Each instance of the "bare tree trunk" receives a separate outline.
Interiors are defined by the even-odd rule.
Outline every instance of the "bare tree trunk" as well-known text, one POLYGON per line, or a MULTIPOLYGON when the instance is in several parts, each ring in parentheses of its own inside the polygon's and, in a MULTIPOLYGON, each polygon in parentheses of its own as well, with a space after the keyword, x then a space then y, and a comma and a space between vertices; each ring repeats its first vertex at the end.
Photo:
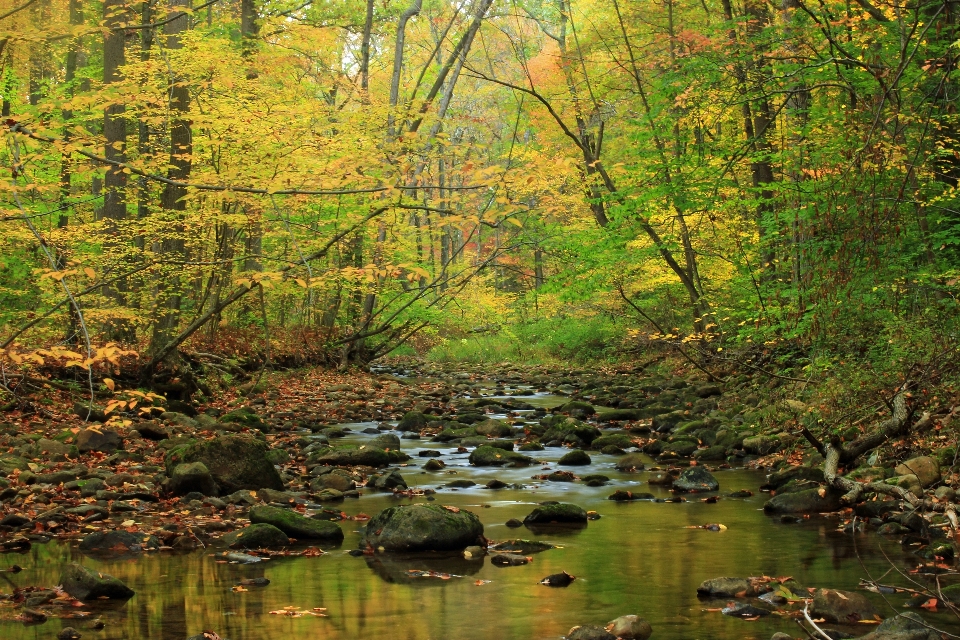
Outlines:
POLYGON ((393 140, 396 135, 395 123, 397 106, 399 102, 399 92, 402 73, 405 39, 405 30, 407 22, 413 17, 420 13, 423 0, 412 0, 411 4, 401 15, 398 21, 398 28, 396 37, 393 70, 391 78, 391 87, 389 101, 390 109, 387 120, 388 140, 393 140))
POLYGON ((374 0, 367 0, 366 5, 366 14, 361 46, 360 77, 361 75, 361 88, 364 93, 365 100, 369 85, 370 44, 372 35, 372 31, 374 10, 374 0))
MULTIPOLYGON (((120 67, 125 64, 125 32, 117 26, 127 21, 128 16, 124 0, 105 0, 103 8, 104 14, 105 32, 103 46, 104 84, 108 85, 120 80, 120 67)), ((126 109, 120 103, 108 106, 104 113, 105 156, 109 161, 126 162, 126 126, 123 116, 126 109)), ((107 166, 104 183, 105 192, 103 210, 103 217, 109 220, 119 221, 126 218, 126 174, 117 166, 107 166)))

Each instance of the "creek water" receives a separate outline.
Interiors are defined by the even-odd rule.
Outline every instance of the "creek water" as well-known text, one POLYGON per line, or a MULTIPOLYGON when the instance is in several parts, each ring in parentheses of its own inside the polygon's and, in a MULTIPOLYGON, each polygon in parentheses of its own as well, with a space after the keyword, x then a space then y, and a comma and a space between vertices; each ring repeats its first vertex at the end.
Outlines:
MULTIPOLYGON (((17 610, 0 606, 0 639, 52 639, 63 625, 80 628, 85 638, 179 640, 210 629, 231 640, 274 640, 290 638, 432 640, 559 639, 577 624, 603 624, 621 615, 637 614, 651 621, 655 640, 769 638, 776 630, 803 637, 793 618, 773 614, 752 622, 724 616, 715 610, 726 602, 697 599, 696 588, 702 580, 723 576, 792 576, 804 586, 854 590, 861 578, 877 578, 889 571, 891 561, 901 567, 919 563, 896 543, 871 533, 854 535, 838 532, 839 519, 816 517, 799 524, 784 524, 763 514, 762 472, 738 469, 716 471, 722 494, 739 489, 752 490, 753 498, 722 498, 715 504, 702 503, 695 495, 683 503, 632 502, 616 503, 606 499, 616 489, 646 491, 667 499, 669 491, 645 484, 649 472, 625 473, 613 468, 617 457, 593 453, 591 466, 574 468, 576 474, 601 473, 612 478, 607 487, 533 480, 530 476, 547 473, 538 466, 514 469, 474 468, 456 448, 428 441, 403 440, 403 449, 415 457, 401 471, 410 487, 437 488, 436 503, 468 509, 479 515, 489 539, 527 538, 550 541, 560 547, 537 554, 529 565, 500 568, 488 561, 436 555, 353 557, 346 552, 357 547, 364 522, 342 521, 346 540, 320 557, 279 558, 253 565, 218 564, 213 548, 182 554, 156 552, 133 558, 99 559, 82 555, 74 546, 58 543, 35 545, 26 556, 8 555, 1 560, 25 567, 21 574, 0 574, 0 592, 16 586, 55 586, 63 564, 72 561, 118 577, 137 592, 128 603, 93 608, 106 626, 98 631, 84 629, 85 620, 53 620, 31 627, 11 620, 17 610), (542 500, 573 502, 602 516, 581 530, 540 532, 505 527, 506 520, 523 517, 542 500), (423 449, 436 449, 448 466, 443 471, 427 473, 418 469, 428 459, 416 456, 423 449), (328 617, 289 617, 269 613, 287 608, 326 607, 328 617), (551 588, 537 583, 546 576, 562 570, 577 577, 568 588, 551 588), (244 578, 269 577, 270 585, 233 593, 231 587, 244 578), (448 579, 408 577, 410 568, 455 574, 448 579), (494 478, 525 487, 490 490, 482 485, 494 478), (456 479, 474 480, 478 486, 455 490, 443 486, 456 479), (720 533, 688 527, 719 522, 728 528, 720 533)), ((359 499, 348 500, 339 507, 349 515, 372 514, 391 505, 428 500, 367 492, 359 499)), ((901 612, 905 596, 889 596, 889 604, 876 594, 868 594, 885 617, 901 612)), ((553 470, 564 449, 550 448, 533 454, 553 470)), ((521 399, 535 405, 552 406, 564 398, 540 395, 521 399)), ((947 613, 923 615, 944 628, 958 629, 947 613)), ((374 437, 358 432, 371 424, 353 424, 347 442, 374 437)), ((846 631, 864 634, 870 627, 859 625, 846 631)), ((905 582, 891 573, 884 582, 905 582)))

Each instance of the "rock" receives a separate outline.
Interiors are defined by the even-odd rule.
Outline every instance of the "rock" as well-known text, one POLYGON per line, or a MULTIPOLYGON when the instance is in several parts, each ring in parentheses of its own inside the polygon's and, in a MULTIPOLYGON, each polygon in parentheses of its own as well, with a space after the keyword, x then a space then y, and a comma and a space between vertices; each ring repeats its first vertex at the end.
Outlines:
POLYGON ((410 457, 398 450, 389 451, 368 445, 339 445, 334 447, 329 447, 310 454, 309 462, 335 466, 359 466, 382 467, 386 466, 392 462, 402 462, 410 457))
POLYGON ((266 459, 269 448, 265 442, 252 435, 244 434, 229 434, 201 442, 175 447, 168 452, 165 461, 169 473, 181 463, 202 462, 206 466, 219 488, 221 495, 230 494, 242 489, 257 490, 264 488, 282 490, 284 486, 277 469, 266 459))
POLYGON ((528 564, 529 561, 527 557, 517 554, 497 554, 491 557, 491 563, 497 566, 519 566, 528 564))
POLYGON ((436 458, 430 458, 427 462, 423 467, 424 470, 429 471, 438 471, 444 469, 446 465, 443 461, 436 458))
POLYGON ((381 434, 369 442, 368 446, 386 450, 400 450, 401 446, 400 438, 394 434, 381 434))
POLYGON ((558 463, 559 465, 570 466, 579 466, 588 465, 592 462, 590 456, 582 450, 573 450, 561 457, 558 463))
POLYGON ((539 525, 561 523, 561 524, 572 523, 587 523, 587 512, 577 505, 566 503, 553 503, 538 506, 529 514, 524 518, 523 523, 526 525, 539 525))
POLYGON ((697 593, 698 597, 720 598, 729 598, 749 596, 755 596, 759 594, 752 582, 745 578, 720 577, 703 581, 697 588, 697 593))
POLYGON ((471 480, 465 479, 457 479, 447 483, 446 487, 451 488, 469 488, 477 485, 477 483, 471 480))
POLYGON ((910 459, 897 466, 894 471, 897 475, 904 476, 910 474, 915 475, 923 487, 928 487, 940 482, 940 470, 938 461, 935 458, 927 456, 923 456, 910 459))
POLYGON ((788 634, 781 632, 776 632, 771 636, 770 640, 794 640, 792 636, 788 634))
POLYGON ((154 550, 160 548, 160 541, 152 535, 141 533, 132 533, 125 531, 119 530, 117 531, 98 531, 87 535, 80 542, 78 547, 81 551, 102 553, 111 552, 122 553, 139 552, 147 549, 154 550))
POLYGON ((463 554, 464 558, 469 559, 481 559, 485 555, 485 551, 482 546, 474 545, 473 546, 469 546, 464 549, 463 554))
POLYGON ((511 518, 504 524, 509 528, 518 528, 523 526, 523 522, 515 518, 511 518))
POLYGON ((536 460, 517 452, 507 451, 487 445, 483 445, 478 447, 472 451, 469 457, 469 462, 476 466, 523 466, 534 464, 536 460))
POLYGON ((621 502, 625 501, 642 500, 647 500, 654 499, 655 495, 646 492, 638 493, 622 490, 617 490, 607 498, 610 500, 621 502))
POLYGON ((693 453, 693 457, 695 460, 702 461, 718 461, 725 460, 726 456, 726 448, 720 445, 715 445, 703 449, 699 449, 693 453))
POLYGON ((571 629, 566 637, 566 640, 617 640, 617 637, 604 629, 600 627, 591 625, 583 625, 571 629))
POLYGON ((355 488, 355 481, 341 472, 334 471, 325 474, 319 477, 318 482, 320 486, 342 492, 348 491, 355 488))
POLYGON ((124 584, 118 579, 106 574, 91 571, 73 562, 63 569, 59 582, 64 591, 78 600, 84 601, 102 598, 126 600, 134 596, 135 592, 124 584))
POLYGON ((380 473, 370 477, 366 485, 367 487, 382 491, 391 491, 395 489, 407 489, 408 485, 400 473, 395 469, 380 473))
POLYGON ((639 453, 630 453, 618 459, 615 464, 615 468, 622 471, 639 471, 644 469, 645 464, 643 455, 639 453))
POLYGON ((579 401, 572 401, 560 406, 557 410, 561 412, 569 414, 572 417, 579 419, 583 419, 596 414, 595 408, 588 403, 579 401))
POLYGON ((405 413, 397 426, 397 430, 402 432, 409 431, 418 431, 426 426, 427 420, 421 412, 413 411, 405 413))
POLYGON ((824 476, 821 469, 814 467, 795 466, 779 472, 768 475, 766 484, 762 485, 760 489, 767 490, 776 490, 793 481, 799 481, 820 484, 824 482, 824 476))
POLYGON ((79 640, 83 635, 77 630, 71 627, 64 627, 57 635, 57 640, 79 640))
POLYGON ((499 542, 488 547, 488 551, 515 553, 525 555, 541 552, 556 548, 553 544, 537 541, 522 539, 514 539, 499 542))
POLYGON ((617 618, 609 623, 607 627, 613 635, 622 640, 647 640, 652 634, 652 627, 648 621, 636 615, 625 615, 617 618))
POLYGON ((764 504, 764 511, 769 514, 808 513, 816 513, 837 511, 842 506, 840 500, 843 494, 841 491, 828 487, 821 487, 795 492, 778 494, 764 504), (824 495, 819 495, 822 490, 824 495))
POLYGON ((913 474, 907 474, 905 475, 897 476, 887 479, 885 482, 902 488, 907 490, 918 496, 922 495, 923 490, 919 478, 913 474))
POLYGON ((750 618, 754 618, 760 616, 770 615, 770 611, 756 607, 750 604, 739 602, 732 602, 726 607, 721 610, 721 614, 735 617, 750 618))
POLYGON ((136 431, 145 439, 153 441, 160 441, 170 437, 170 431, 155 420, 144 420, 137 424, 136 431))
POLYGON ((943 486, 937 488, 935 492, 935 496, 938 500, 946 502, 953 502, 956 496, 956 491, 952 488, 947 486, 943 486))
POLYGON ((99 452, 112 453, 122 446, 122 440, 119 434, 115 430, 104 427, 97 428, 89 428, 81 430, 77 436, 76 445, 80 452, 86 452, 95 451, 99 452))
POLYGON ((573 576, 564 571, 558 574, 552 574, 540 581, 540 584, 552 587, 567 587, 575 580, 575 576, 573 576))
POLYGON ((203 462, 178 464, 174 469, 166 486, 172 495, 181 496, 194 491, 201 493, 206 496, 219 496, 219 490, 213 476, 203 462))
POLYGON ((227 413, 220 418, 220 422, 230 424, 235 424, 252 429, 266 430, 266 426, 261 417, 250 407, 242 407, 227 413))
POLYGON ((643 410, 635 409, 620 409, 610 411, 602 412, 597 415, 597 422, 629 421, 641 419, 646 415, 643 410))
POLYGON ((459 551, 468 546, 475 545, 483 534, 483 526, 477 516, 470 511, 433 504, 414 504, 391 507, 380 512, 367 523, 364 540, 376 549, 382 548, 388 551, 459 551))
POLYGON ((812 608, 810 612, 813 618, 822 618, 831 623, 855 624, 864 619, 873 619, 878 613, 871 602, 862 594, 855 592, 820 589, 815 592, 812 608))
POLYGON ((232 548, 261 549, 280 549, 288 546, 290 542, 286 534, 275 526, 265 523, 257 523, 227 534, 222 539, 232 548))
POLYGON ((52 459, 64 460, 68 457, 75 457, 79 451, 76 447, 45 438, 40 438, 36 443, 33 449, 36 455, 46 456, 52 459))
POLYGON ((509 485, 506 483, 498 479, 492 479, 486 483, 485 487, 488 489, 497 490, 505 488, 509 485))
POLYGON ((719 488, 719 482, 706 469, 701 466, 695 466, 685 469, 673 483, 673 487, 676 491, 685 492, 700 492, 717 491, 719 488))
POLYGON ((526 442, 518 447, 518 451, 542 451, 546 448, 539 442, 526 442))
POLYGON ((335 489, 325 488, 313 496, 316 501, 323 502, 336 502, 344 500, 345 496, 344 492, 339 491, 335 489))
POLYGON ((9 514, 1 519, 0 520, 0 526, 18 528, 31 522, 30 518, 27 517, 20 514, 9 514))
POLYGON ((759 436, 748 437, 743 440, 743 449, 748 453, 756 455, 766 455, 775 452, 780 448, 781 442, 776 436, 772 436, 758 435, 759 436))
POLYGON ((501 420, 491 419, 479 423, 474 426, 476 433, 480 435, 500 438, 513 436, 513 429, 505 422, 501 420))
POLYGON ((338 542, 343 540, 344 535, 338 524, 328 520, 318 520, 306 517, 290 509, 281 508, 262 505, 257 505, 250 509, 249 516, 251 524, 263 524, 272 525, 290 537, 300 540, 326 540, 338 542))
POLYGON ((860 640, 941 640, 941 635, 928 625, 924 622, 922 617, 914 612, 906 612, 883 621, 874 632, 861 637, 860 640))
POLYGON ((664 471, 659 471, 650 474, 648 478, 648 484, 655 486, 672 486, 675 480, 675 479, 671 474, 664 471))

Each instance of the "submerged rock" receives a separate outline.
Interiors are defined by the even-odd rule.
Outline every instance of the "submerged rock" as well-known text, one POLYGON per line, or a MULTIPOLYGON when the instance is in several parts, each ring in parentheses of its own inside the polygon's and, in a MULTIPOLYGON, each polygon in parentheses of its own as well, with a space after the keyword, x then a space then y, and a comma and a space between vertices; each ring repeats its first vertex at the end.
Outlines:
POLYGON ((64 568, 61 574, 59 583, 65 592, 79 600, 94 600, 102 598, 126 600, 134 596, 135 592, 113 576, 89 570, 77 564, 73 563, 64 568))
POLYGON ((648 621, 636 615, 625 615, 617 618, 609 623, 607 627, 613 635, 622 640, 648 640, 652 634, 652 627, 648 621))
POLYGON ((438 505, 413 504, 391 507, 380 512, 369 521, 365 529, 364 542, 376 549, 382 547, 387 551, 461 551, 466 547, 476 544, 483 533, 483 526, 477 516, 470 511, 438 505))
POLYGON ((537 541, 521 539, 515 539, 513 540, 507 540, 496 543, 489 546, 487 550, 500 552, 517 553, 527 555, 552 549, 556 547, 549 543, 537 541))
POLYGON ((254 490, 265 488, 281 490, 285 487, 276 468, 266 459, 270 448, 266 443, 252 435, 240 434, 230 434, 205 441, 176 447, 169 452, 165 460, 169 472, 181 463, 202 462, 208 469, 219 488, 221 495, 226 495, 241 489, 254 490))
POLYGON ((811 513, 830 512, 840 509, 842 505, 840 500, 843 494, 841 491, 828 487, 821 487, 807 490, 778 494, 765 503, 763 508, 767 514, 811 513))
POLYGON ((160 544, 159 540, 152 535, 141 533, 132 533, 125 531, 98 531, 85 536, 79 544, 79 550, 86 552, 96 552, 105 553, 110 552, 123 553, 138 552, 146 550, 154 550, 159 548, 160 544))
POLYGON ((717 491, 720 485, 714 476, 701 466, 694 466, 684 470, 674 482, 673 487, 676 491, 685 492, 700 492, 717 491))
POLYGON ((572 628, 566 637, 566 640, 617 640, 618 637, 600 627, 591 625, 584 625, 572 628))
POLYGON ((934 625, 927 625, 921 616, 914 612, 906 612, 883 621, 873 632, 861 637, 860 640, 941 640, 941 635, 933 629, 934 625))
POLYGON ((327 540, 338 542, 343 540, 344 535, 338 524, 331 521, 308 518, 290 509, 260 505, 250 508, 249 517, 252 524, 265 524, 274 526, 288 536, 296 539, 327 540))
POLYGON ((521 566, 529 563, 529 559, 522 555, 505 553, 502 553, 491 556, 491 563, 497 566, 521 566))

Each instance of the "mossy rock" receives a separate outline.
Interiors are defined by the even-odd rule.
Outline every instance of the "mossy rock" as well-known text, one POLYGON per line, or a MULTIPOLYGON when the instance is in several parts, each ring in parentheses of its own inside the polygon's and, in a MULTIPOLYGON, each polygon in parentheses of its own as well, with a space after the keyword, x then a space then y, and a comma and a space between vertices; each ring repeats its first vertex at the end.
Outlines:
POLYGON ((325 540, 339 542, 343 540, 344 535, 339 525, 333 522, 308 518, 292 510, 263 505, 257 505, 250 509, 249 516, 251 523, 256 524, 264 523, 275 527, 290 537, 300 540, 325 540))
POLYGON ((223 538, 224 542, 232 548, 261 549, 280 549, 288 546, 290 542, 287 535, 275 526, 265 523, 257 523, 227 534, 223 538))
POLYGON ((380 512, 367 523, 363 541, 376 549, 382 548, 387 551, 411 552, 428 551, 458 551, 477 543, 483 534, 483 525, 475 514, 464 509, 448 508, 441 505, 414 504, 391 507, 380 512))
POLYGON ((818 513, 838 511, 842 506, 840 500, 843 494, 841 491, 832 488, 822 487, 787 493, 779 493, 764 504, 764 511, 769 514, 818 513), (824 495, 819 495, 822 488, 824 495))
POLYGON ((518 452, 508 451, 487 445, 483 445, 476 448, 469 456, 469 462, 476 466, 523 466, 535 464, 535 460, 518 452))
POLYGON ((185 462, 203 462, 210 472, 219 488, 222 496, 242 489, 257 490, 264 488, 282 490, 284 485, 277 470, 268 458, 270 448, 265 442, 249 434, 230 434, 184 446, 178 446, 170 450, 164 458, 168 475, 176 465, 185 462))
POLYGON ((587 446, 602 435, 599 429, 593 426, 572 419, 568 419, 556 426, 551 427, 540 437, 541 441, 546 442, 554 440, 558 440, 562 442, 577 442, 587 446))
POLYGON ((234 410, 224 415, 220 418, 220 422, 238 424, 253 429, 265 430, 266 426, 261 417, 252 409, 248 407, 243 407, 234 410))
POLYGON ((595 450, 601 450, 605 447, 612 445, 621 449, 626 449, 635 446, 633 441, 625 434, 608 434, 606 435, 602 435, 591 442, 591 448, 595 450))
POLYGON ((641 419, 645 416, 646 412, 641 409, 618 409, 599 413, 597 416, 597 421, 602 422, 631 421, 641 419))
POLYGON ((591 404, 580 401, 571 401, 557 408, 560 412, 567 413, 576 418, 584 418, 596 414, 596 410, 591 404))
POLYGON ((559 465, 568 466, 581 466, 588 465, 592 462, 590 456, 585 452, 581 450, 573 450, 562 456, 558 462, 559 465))
POLYGON ((522 452, 525 451, 542 451, 546 448, 539 442, 529 442, 521 444, 517 449, 522 452))
POLYGON ((490 419, 474 425, 473 427, 476 433, 483 436, 502 437, 508 437, 513 435, 513 429, 505 422, 501 420, 490 419))
POLYGON ((445 429, 435 436, 434 435, 433 441, 444 443, 466 438, 478 436, 475 427, 462 427, 464 428, 453 429, 449 428, 445 429))
POLYGON ((409 411, 402 417, 397 426, 397 430, 403 432, 414 431, 418 431, 427 426, 427 419, 423 413, 418 411, 409 411))
POLYGON ((540 505, 524 518, 523 523, 527 525, 570 524, 578 524, 587 522, 587 515, 585 510, 578 506, 570 503, 561 503, 557 502, 540 505))

